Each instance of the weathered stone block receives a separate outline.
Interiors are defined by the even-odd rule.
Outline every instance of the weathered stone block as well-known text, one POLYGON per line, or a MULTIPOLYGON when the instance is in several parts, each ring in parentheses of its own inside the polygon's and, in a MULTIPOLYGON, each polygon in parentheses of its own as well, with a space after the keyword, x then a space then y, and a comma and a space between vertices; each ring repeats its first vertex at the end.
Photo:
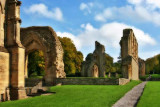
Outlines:
POLYGON ((24 87, 20 88, 11 88, 10 91, 10 99, 13 100, 22 99, 27 98, 26 93, 26 91, 24 87))
POLYGON ((24 87, 24 81, 25 83, 24 78, 24 60, 25 50, 22 48, 17 47, 13 48, 10 48, 9 50, 11 54, 11 59, 10 57, 11 61, 11 86, 14 87, 24 87))
POLYGON ((10 62, 11 66, 10 64, 11 69, 10 67, 11 71, 11 81, 10 85, 11 83, 10 94, 11 100, 22 99, 26 97, 26 92, 24 86, 25 83, 24 78, 24 60, 25 50, 22 48, 16 47, 12 47, 14 48, 9 48, 9 50, 11 57, 10 56, 11 64, 10 62))
POLYGON ((9 85, 9 53, 1 52, 0 53, 0 95, 3 95, 4 98, 3 97, 4 101, 6 98, 4 96, 6 96, 6 90, 9 85))
POLYGON ((124 85, 130 82, 130 79, 123 78, 119 78, 119 85, 124 85))

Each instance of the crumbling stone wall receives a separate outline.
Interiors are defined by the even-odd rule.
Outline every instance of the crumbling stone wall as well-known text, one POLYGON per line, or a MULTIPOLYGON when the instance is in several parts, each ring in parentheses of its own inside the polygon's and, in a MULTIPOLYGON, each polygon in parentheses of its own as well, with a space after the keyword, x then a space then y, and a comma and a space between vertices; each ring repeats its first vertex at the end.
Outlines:
POLYGON ((145 76, 145 61, 143 59, 139 58, 139 75, 141 76, 145 76))
POLYGON ((131 29, 124 29, 123 32, 123 37, 122 37, 120 42, 121 50, 122 65, 123 77, 126 78, 134 80, 138 80, 139 78, 139 70, 138 55, 138 43, 134 34, 133 30, 131 29))
MULTIPOLYGON (((63 49, 59 40, 54 30, 50 27, 46 27, 48 26, 44 27, 35 27, 21 28, 21 39, 22 43, 26 50, 25 51, 26 62, 25 65, 26 66, 27 66, 28 54, 33 51, 36 50, 42 50, 44 54, 45 58, 45 83, 53 85, 54 83, 54 79, 57 78, 65 78, 66 76, 65 72, 64 71, 63 54, 63 49)), ((25 72, 28 72, 27 67, 25 68, 25 72)), ((28 73, 24 73, 26 74, 28 73)))
POLYGON ((6 22, 5 15, 6 17, 6 10, 5 12, 6 4, 6 0, 0 0, 0 102, 2 101, 6 101, 10 99, 9 96, 9 54, 7 50, 4 45, 4 40, 6 33, 5 34, 6 29, 5 29, 4 25, 6 22))
POLYGON ((89 54, 86 59, 87 60, 83 62, 82 67, 81 75, 85 77, 105 77, 106 68, 105 64, 106 65, 105 47, 103 45, 96 41, 95 44, 95 52, 94 50, 93 54, 89 54))
POLYGON ((124 85, 128 83, 129 82, 131 81, 128 79, 122 78, 116 79, 118 78, 57 78, 56 81, 56 85, 124 85))

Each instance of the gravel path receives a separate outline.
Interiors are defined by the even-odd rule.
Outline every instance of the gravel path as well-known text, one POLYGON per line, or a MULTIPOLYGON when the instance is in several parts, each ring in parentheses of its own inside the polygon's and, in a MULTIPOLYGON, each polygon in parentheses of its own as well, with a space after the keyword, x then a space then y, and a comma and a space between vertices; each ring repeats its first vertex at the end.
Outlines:
POLYGON ((125 94, 125 96, 124 96, 113 105, 113 107, 135 107, 137 105, 138 101, 142 94, 145 86, 147 82, 144 82, 134 87, 132 90, 125 94))

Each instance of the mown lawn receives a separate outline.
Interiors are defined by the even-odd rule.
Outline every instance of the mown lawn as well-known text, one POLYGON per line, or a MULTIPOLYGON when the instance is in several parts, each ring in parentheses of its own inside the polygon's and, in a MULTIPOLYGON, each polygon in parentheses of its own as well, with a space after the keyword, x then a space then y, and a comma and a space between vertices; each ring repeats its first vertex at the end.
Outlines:
MULTIPOLYGON (((160 74, 151 74, 151 78, 154 80, 155 79, 160 79, 160 74)), ((141 80, 145 80, 149 77, 149 73, 148 75, 142 76, 140 78, 141 80)))
POLYGON ((142 96, 141 96, 140 100, 138 104, 138 107, 160 107, 160 82, 158 82, 154 81, 155 82, 151 81, 153 82, 149 82, 147 83, 142 96))
POLYGON ((31 98, 26 99, 22 100, 0 103, 0 107, 110 107, 118 100, 127 92, 133 88, 136 85, 140 83, 140 81, 133 81, 124 86, 112 85, 71 85, 61 86, 51 87, 51 92, 56 92, 56 94, 54 94, 47 96, 42 96, 31 98))
POLYGON ((160 78, 160 74, 152 74, 152 76, 151 74, 152 78, 160 78))

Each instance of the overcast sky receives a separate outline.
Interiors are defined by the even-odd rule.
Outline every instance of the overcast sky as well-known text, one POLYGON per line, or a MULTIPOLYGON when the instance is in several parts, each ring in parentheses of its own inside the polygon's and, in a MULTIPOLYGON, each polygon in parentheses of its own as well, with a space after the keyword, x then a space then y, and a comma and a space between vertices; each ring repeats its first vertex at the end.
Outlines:
POLYGON ((117 61, 117 57, 118 57, 120 53, 120 49, 119 42, 122 36, 123 29, 128 28, 132 28, 138 41, 139 47, 139 57, 145 59, 153 56, 160 53, 160 0, 28 0, 22 0, 21 13, 22 23, 21 27, 36 26, 51 26, 57 33, 57 35, 62 37, 66 36, 71 38, 79 51, 80 51, 84 54, 85 58, 87 54, 93 52, 95 47, 94 44, 96 40, 103 44, 106 48, 106 52, 114 58, 114 61, 117 61))

